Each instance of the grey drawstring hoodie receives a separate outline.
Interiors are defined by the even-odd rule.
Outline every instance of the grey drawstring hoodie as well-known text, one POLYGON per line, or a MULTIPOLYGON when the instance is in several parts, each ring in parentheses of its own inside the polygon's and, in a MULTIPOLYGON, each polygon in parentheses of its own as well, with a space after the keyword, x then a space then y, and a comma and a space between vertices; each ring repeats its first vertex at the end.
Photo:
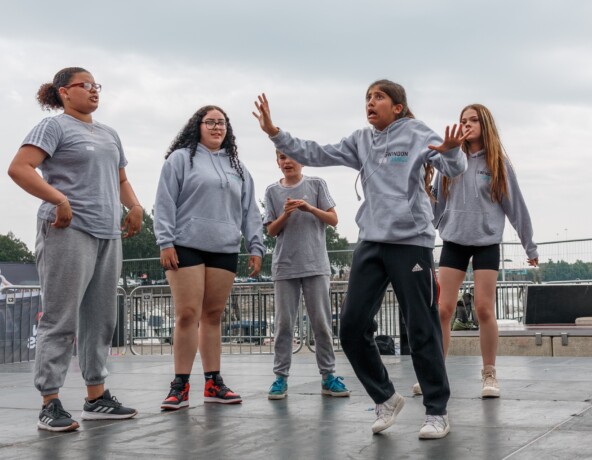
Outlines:
POLYGON ((250 254, 263 257, 265 250, 263 243, 261 215, 254 196, 254 186, 252 178, 242 163, 245 181, 230 164, 229 157, 224 149, 212 153, 199 143, 191 168, 189 149, 180 149, 172 152, 163 165, 157 191, 154 218, 154 228, 158 245, 163 249, 177 245, 218 253, 239 253, 240 247, 241 231, 244 236, 246 247, 250 254))
POLYGON ((343 165, 358 170, 365 198, 356 216, 356 221, 360 230, 359 239, 369 241, 415 245, 433 248, 435 240, 435 230, 432 224, 433 217, 431 204, 424 187, 424 163, 429 163, 448 177, 455 177, 466 169, 466 157, 458 147, 442 154, 426 147, 431 144, 439 145, 443 140, 422 122, 414 119, 403 118, 395 121, 382 131, 371 128, 364 128, 355 132, 337 144, 321 146, 317 142, 298 139, 283 130, 271 138, 277 149, 304 165, 313 166, 324 166, 343 165))
POLYGON ((435 216, 434 224, 439 230, 442 240, 468 246, 485 246, 502 243, 506 215, 516 231, 529 259, 538 258, 537 246, 533 241, 533 231, 530 217, 513 169, 510 163, 506 161, 508 189, 509 196, 503 198, 501 204, 491 200, 491 174, 487 166, 485 151, 481 151, 468 155, 468 169, 463 175, 452 182, 447 198, 443 197, 442 178, 438 175, 435 182, 435 193, 437 200, 434 211, 435 216))

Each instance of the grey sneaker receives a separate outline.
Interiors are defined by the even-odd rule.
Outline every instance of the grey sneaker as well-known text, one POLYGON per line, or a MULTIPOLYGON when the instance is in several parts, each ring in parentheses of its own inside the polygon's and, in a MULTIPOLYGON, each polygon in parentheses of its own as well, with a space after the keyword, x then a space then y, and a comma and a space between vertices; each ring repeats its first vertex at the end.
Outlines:
POLYGON ((405 402, 404 398, 395 392, 388 400, 381 404, 377 404, 375 410, 377 418, 372 427, 373 433, 378 433, 388 428, 394 424, 397 416, 404 406, 405 402))
POLYGON ((53 399, 43 407, 39 414, 38 429, 56 432, 62 432, 73 431, 79 428, 79 424, 71 418, 71 414, 64 410, 62 405, 59 399, 53 399))
POLYGON ((500 397, 500 389, 499 384, 496 378, 496 371, 494 367, 487 366, 487 368, 481 371, 482 375, 482 390, 481 394, 482 398, 496 398, 500 397))
POLYGON ((86 399, 81 416, 82 420, 94 420, 117 419, 128 419, 134 417, 138 412, 134 409, 125 407, 113 396, 111 396, 109 390, 105 390, 104 395, 93 403, 87 401, 86 399))
POLYGON ((450 427, 447 415, 427 415, 424 423, 421 428, 419 432, 419 439, 438 439, 443 438, 450 432, 450 427))
POLYGON ((423 394, 419 383, 415 383, 412 388, 412 391, 413 395, 418 396, 423 394))

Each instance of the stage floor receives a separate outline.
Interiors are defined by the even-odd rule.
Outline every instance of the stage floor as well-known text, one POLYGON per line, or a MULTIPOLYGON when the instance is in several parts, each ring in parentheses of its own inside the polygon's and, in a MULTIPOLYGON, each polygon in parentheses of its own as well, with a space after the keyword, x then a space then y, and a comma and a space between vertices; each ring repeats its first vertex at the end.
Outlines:
MULTIPOLYGON (((337 353, 337 372, 353 392, 350 398, 323 397, 320 393, 320 378, 313 353, 297 353, 293 359, 288 399, 269 402, 266 393, 272 381, 273 355, 223 355, 222 373, 228 386, 242 395, 244 404, 230 406, 202 403, 203 378, 198 374, 192 376, 191 408, 175 412, 161 412, 158 406, 167 393, 173 370, 172 356, 123 356, 110 358, 110 371, 107 386, 118 399, 140 411, 135 419, 123 421, 82 422, 80 416, 85 390, 77 364, 73 361, 61 398, 65 408, 81 423, 77 432, 58 434, 36 430, 41 400, 32 383, 32 363, 0 365, 0 459, 190 459, 415 459, 592 459, 592 358, 525 357, 503 356, 498 358, 497 371, 502 390, 501 399, 485 400, 480 399, 480 357, 450 356, 447 364, 453 394, 448 407, 452 433, 443 440, 419 441, 417 434, 424 417, 422 397, 412 397, 411 388, 416 379, 409 356, 385 356, 384 360, 399 393, 406 397, 406 404, 393 427, 379 435, 373 435, 374 405, 357 380, 343 353, 337 353)), ((201 364, 198 359, 194 368, 201 373, 201 364)))

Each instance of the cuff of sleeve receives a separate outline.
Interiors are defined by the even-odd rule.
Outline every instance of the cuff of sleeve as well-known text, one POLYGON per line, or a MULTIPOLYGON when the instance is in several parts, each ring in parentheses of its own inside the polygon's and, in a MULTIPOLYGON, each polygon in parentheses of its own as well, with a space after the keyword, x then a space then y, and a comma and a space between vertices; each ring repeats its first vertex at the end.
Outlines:
POLYGON ((163 250, 169 248, 174 247, 174 243, 172 242, 167 242, 169 243, 164 243, 160 245, 160 250, 163 250))

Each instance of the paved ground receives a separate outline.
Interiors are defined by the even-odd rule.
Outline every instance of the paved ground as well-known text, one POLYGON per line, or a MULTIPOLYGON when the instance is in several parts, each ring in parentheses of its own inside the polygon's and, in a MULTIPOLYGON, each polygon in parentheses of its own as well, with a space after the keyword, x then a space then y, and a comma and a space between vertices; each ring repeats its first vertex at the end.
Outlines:
MULTIPOLYGON (((592 459, 592 358, 558 358, 498 357, 498 372, 503 392, 500 400, 480 400, 480 357, 450 357, 447 364, 452 387, 449 409, 452 431, 446 439, 422 442, 416 437, 424 414, 421 397, 411 397, 411 387, 415 380, 410 357, 384 357, 399 392, 407 398, 407 403, 393 427, 379 435, 372 435, 370 428, 374 420, 373 406, 342 353, 338 353, 338 370, 353 391, 351 398, 333 398, 320 396, 320 381, 313 354, 300 352, 294 358, 288 398, 282 401, 268 401, 266 393, 272 378, 272 355, 223 355, 223 374, 228 385, 243 395, 244 404, 236 406, 204 405, 201 396, 201 376, 194 376, 190 409, 165 414, 159 410, 159 403, 166 394, 173 369, 171 356, 128 356, 110 358, 109 389, 123 402, 138 409, 140 414, 131 421, 109 422, 82 422, 78 432, 59 434, 37 431, 36 424, 41 402, 32 384, 31 363, 0 365, 0 459, 87 459, 174 458, 241 459, 449 459, 592 459)), ((77 365, 73 363, 62 394, 63 405, 79 419, 85 391, 77 365)))

